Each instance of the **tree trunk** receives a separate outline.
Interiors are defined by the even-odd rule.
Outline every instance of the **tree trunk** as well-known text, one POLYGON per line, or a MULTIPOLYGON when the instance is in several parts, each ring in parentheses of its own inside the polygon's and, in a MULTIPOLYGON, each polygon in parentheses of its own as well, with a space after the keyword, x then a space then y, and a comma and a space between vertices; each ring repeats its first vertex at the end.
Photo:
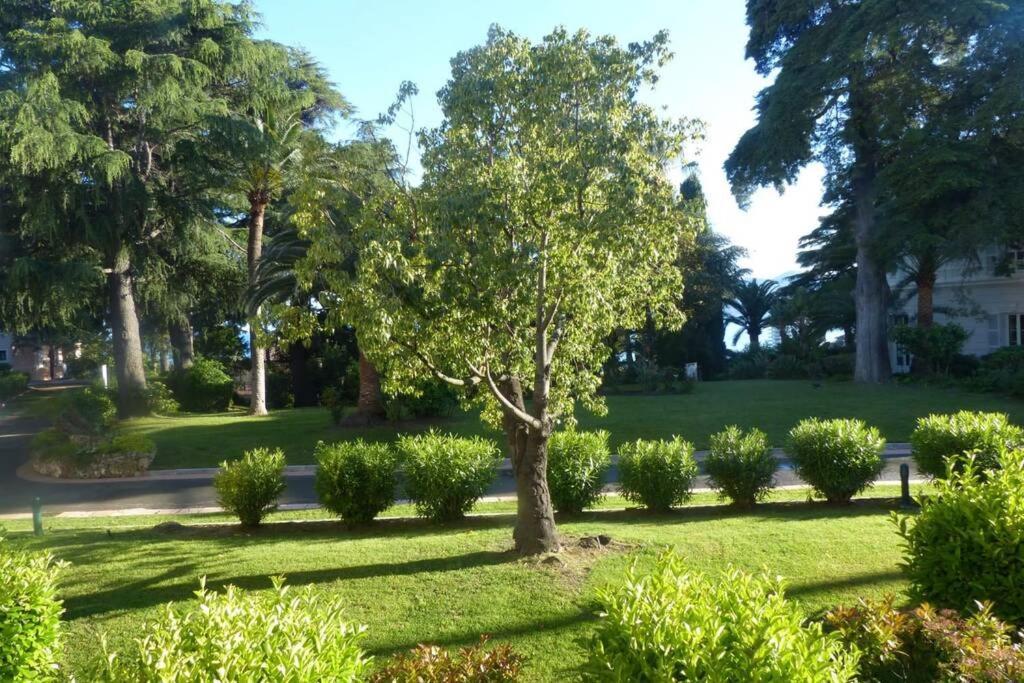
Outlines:
POLYGON ((193 328, 187 315, 182 313, 182 316, 169 324, 168 329, 172 348, 175 368, 188 369, 194 364, 194 343, 193 328))
POLYGON ((48 345, 49 353, 48 351, 49 371, 49 381, 53 381, 57 379, 56 374, 56 349, 53 343, 48 345))
MULTIPOLYGON (((516 550, 520 553, 526 555, 557 551, 560 547, 547 480, 547 446, 550 434, 547 430, 538 431, 530 428, 506 410, 503 415, 503 424, 506 440, 516 482, 517 502, 517 520, 513 535, 516 550)), ((503 382, 502 393, 518 408, 525 411, 524 395, 518 378, 503 382)))
POLYGON ((930 328, 934 322, 934 290, 936 275, 933 271, 929 273, 919 273, 916 284, 917 288, 917 326, 921 328, 930 328))
POLYGON ((855 288, 856 328, 857 337, 854 380, 863 383, 887 383, 891 375, 887 334, 888 302, 888 286, 885 269, 876 253, 876 240, 875 173, 873 165, 862 161, 853 181, 853 188, 855 207, 855 234, 857 267, 855 288))
MULTIPOLYGON (((260 416, 267 414, 266 395, 266 352, 257 342, 256 321, 255 317, 249 324, 250 329, 249 334, 251 365, 250 384, 251 388, 249 414, 260 416)), ((247 256, 250 287, 256 283, 256 267, 262 253, 262 244, 265 213, 267 202, 259 198, 250 198, 250 217, 247 256)))
POLYGON ((159 353, 159 366, 161 374, 165 374, 169 371, 168 354, 166 349, 161 349, 159 353))
POLYGON ((384 404, 379 373, 373 365, 360 350, 358 358, 359 366, 359 390, 355 417, 356 421, 364 424, 382 420, 386 415, 386 410, 384 404))
POLYGON ((107 279, 115 370, 118 387, 118 414, 122 418, 146 414, 146 407, 142 395, 146 388, 146 381, 141 338, 137 313, 134 300, 130 270, 130 260, 127 250, 122 249, 115 256, 107 279))
POLYGON ((759 339, 760 335, 760 330, 755 328, 748 329, 749 345, 749 350, 752 352, 756 352, 760 350, 760 343, 759 339))
POLYGON ((312 407, 318 405, 316 389, 309 371, 308 361, 309 357, 309 350, 303 342, 293 342, 289 347, 289 364, 294 402, 295 407, 312 407))

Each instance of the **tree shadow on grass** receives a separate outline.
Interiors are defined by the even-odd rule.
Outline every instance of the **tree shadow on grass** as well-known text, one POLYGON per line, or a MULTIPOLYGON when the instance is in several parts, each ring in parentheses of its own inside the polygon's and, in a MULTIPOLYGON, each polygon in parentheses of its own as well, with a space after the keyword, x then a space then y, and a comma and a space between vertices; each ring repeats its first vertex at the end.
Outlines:
MULTIPOLYGON (((67 618, 72 620, 127 608, 133 609, 153 606, 189 598, 198 587, 197 568, 192 564, 185 564, 167 570, 159 575, 106 590, 69 598, 65 601, 67 618), (189 577, 188 582, 178 582, 171 585, 155 585, 175 578, 189 577)), ((420 573, 457 571, 472 568, 500 565, 518 560, 518 556, 511 552, 479 551, 460 555, 413 560, 405 562, 391 562, 290 572, 282 572, 288 585, 301 586, 348 580, 411 575, 420 573)), ((265 573, 251 575, 239 575, 224 577, 208 576, 207 588, 220 589, 229 584, 244 589, 264 589, 270 587, 270 581, 265 573)))
POLYGON ((854 575, 843 578, 806 582, 795 585, 786 589, 786 597, 799 598, 806 598, 822 592, 853 588, 865 587, 892 582, 906 577, 898 568, 894 569, 854 575))

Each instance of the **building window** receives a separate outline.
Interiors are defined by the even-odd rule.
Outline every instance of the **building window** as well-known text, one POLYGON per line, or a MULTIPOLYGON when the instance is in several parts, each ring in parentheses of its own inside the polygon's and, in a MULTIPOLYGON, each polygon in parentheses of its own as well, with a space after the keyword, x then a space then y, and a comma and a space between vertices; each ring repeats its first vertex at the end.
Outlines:
POLYGON ((1024 244, 1019 243, 1009 246, 1007 260, 1011 267, 1018 271, 1024 271, 1024 244))
POLYGON ((1009 314, 1008 319, 1008 346, 1019 346, 1023 345, 1024 335, 1022 335, 1024 324, 1024 314, 1009 314))
MULTIPOLYGON (((907 348, 900 344, 895 344, 895 371, 899 373, 905 373, 910 371, 912 360, 912 356, 907 348)), ((893 316, 892 321, 894 326, 906 326, 910 323, 909 315, 905 314, 898 314, 893 316)))
POLYGON ((7 362, 7 357, 8 353, 7 350, 3 349, 4 350, 0 350, 0 362, 7 362))

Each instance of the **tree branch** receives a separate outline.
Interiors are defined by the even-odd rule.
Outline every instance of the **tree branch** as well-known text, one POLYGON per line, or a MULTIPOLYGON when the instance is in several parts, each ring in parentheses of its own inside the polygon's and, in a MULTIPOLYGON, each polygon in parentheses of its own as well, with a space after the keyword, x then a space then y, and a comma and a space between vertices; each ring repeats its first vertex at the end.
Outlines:
POLYGON ((511 413, 519 420, 523 422, 533 429, 540 430, 542 426, 540 420, 514 405, 501 391, 497 386, 491 374, 489 367, 486 367, 484 373, 488 386, 491 392, 505 410, 511 413))

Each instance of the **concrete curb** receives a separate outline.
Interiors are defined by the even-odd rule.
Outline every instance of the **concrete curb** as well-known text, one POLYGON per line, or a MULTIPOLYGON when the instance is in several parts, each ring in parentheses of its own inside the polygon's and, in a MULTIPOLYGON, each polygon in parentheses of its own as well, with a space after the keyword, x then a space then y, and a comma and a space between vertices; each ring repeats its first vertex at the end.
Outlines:
MULTIPOLYGON (((154 481, 211 481, 219 468, 188 468, 165 470, 150 470, 136 477, 83 479, 64 479, 48 477, 35 472, 29 463, 25 463, 17 469, 17 476, 23 480, 39 483, 58 485, 121 484, 154 481)), ((313 477, 316 473, 316 465, 299 465, 285 467, 285 478, 313 477)), ((887 444, 883 458, 888 459, 903 458, 911 455, 910 445, 905 443, 887 444)), ((773 453, 783 466, 789 465, 789 461, 782 448, 774 448, 773 453)), ((500 472, 512 472, 511 461, 506 458, 498 468, 500 472)), ((693 455, 699 463, 708 456, 708 451, 698 451, 693 455)), ((618 456, 612 456, 612 465, 617 464, 618 456)))
MULTIPOLYGON (((44 515, 48 519, 98 518, 107 517, 194 515, 222 513, 224 509, 216 506, 169 508, 119 508, 104 510, 65 511, 52 515, 44 515)), ((314 503, 279 504, 278 511, 312 510, 322 509, 322 505, 314 503)), ((487 503, 516 501, 516 495, 483 496, 478 502, 487 503)), ((0 514, 0 520, 28 520, 32 518, 32 513, 0 514)), ((810 490, 806 484, 775 486, 773 490, 810 490)), ((900 480, 878 480, 874 485, 900 485, 900 480)), ((908 483, 916 485, 929 483, 929 478, 914 478, 908 483)), ((692 489, 692 493, 713 493, 713 489, 704 487, 692 489)), ((469 517, 511 513, 470 513, 469 517)), ((394 504, 407 504, 413 502, 407 499, 397 499, 394 504)), ((629 508, 603 508, 593 511, 620 510, 630 509, 629 508)), ((605 493, 616 493, 618 488, 610 488, 605 493)), ((388 517, 383 519, 398 519, 388 517)))

